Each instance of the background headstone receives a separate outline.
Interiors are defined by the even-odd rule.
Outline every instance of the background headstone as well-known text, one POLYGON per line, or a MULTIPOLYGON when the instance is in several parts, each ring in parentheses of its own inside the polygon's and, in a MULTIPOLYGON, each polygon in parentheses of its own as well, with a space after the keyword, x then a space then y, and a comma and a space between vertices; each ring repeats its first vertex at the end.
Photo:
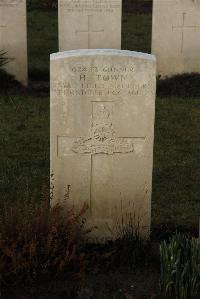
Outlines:
POLYGON ((59 28, 59 51, 82 49, 96 49, 100 48, 117 49, 121 49, 121 28, 122 0, 106 0, 102 1, 94 0, 58 0, 59 28))
POLYGON ((74 205, 80 209, 86 201, 89 206, 88 214, 89 224, 97 225, 98 229, 95 233, 98 239, 102 241, 115 236, 115 232, 111 236, 108 227, 113 229, 124 215, 124 223, 132 218, 140 222, 141 233, 146 236, 149 232, 150 226, 153 149, 155 97, 155 80, 156 72, 154 56, 146 54, 127 51, 113 50, 81 50, 79 51, 70 51, 51 55, 51 169, 53 173, 54 197, 51 205, 58 203, 74 205))
POLYGON ((200 0, 154 0, 153 7, 153 20, 152 43, 152 53, 156 55, 158 66, 158 74, 164 76, 170 76, 176 74, 198 72, 200 72, 200 0))
POLYGON ((9 63, 5 65, 5 69, 14 76, 19 81, 24 85, 27 85, 27 38, 26 15, 26 0, 0 0, 0 50, 7 52, 5 56, 10 58, 9 63))

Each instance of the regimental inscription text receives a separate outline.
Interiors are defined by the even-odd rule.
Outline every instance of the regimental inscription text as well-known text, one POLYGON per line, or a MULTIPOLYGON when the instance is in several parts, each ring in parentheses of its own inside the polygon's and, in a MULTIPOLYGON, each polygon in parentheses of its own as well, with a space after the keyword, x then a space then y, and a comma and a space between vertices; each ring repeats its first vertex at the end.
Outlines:
POLYGON ((70 68, 75 77, 72 84, 72 80, 68 81, 66 80, 54 80, 52 83, 52 90, 59 96, 86 96, 90 97, 97 96, 128 96, 134 95, 143 96, 152 91, 151 78, 144 81, 142 80, 140 81, 133 75, 135 71, 135 66, 133 65, 121 67, 119 68, 111 65, 109 66, 103 66, 101 67, 93 66, 89 68, 83 65, 77 65, 70 68))
POLYGON ((21 5, 19 4, 25 3, 26 0, 0 0, 0 7, 11 7, 21 5))
POLYGON ((82 13, 104 13, 108 12, 111 13, 116 9, 120 9, 121 5, 121 1, 117 0, 75 0, 77 1, 69 0, 60 0, 60 7, 63 7, 67 13, 79 12, 82 13))

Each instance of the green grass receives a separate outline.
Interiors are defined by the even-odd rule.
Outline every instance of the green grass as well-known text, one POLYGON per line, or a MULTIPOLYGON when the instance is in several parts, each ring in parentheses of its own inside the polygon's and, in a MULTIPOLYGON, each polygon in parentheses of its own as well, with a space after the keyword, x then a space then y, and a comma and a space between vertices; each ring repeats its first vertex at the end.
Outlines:
MULTIPOLYGON (((48 184, 49 174, 49 95, 43 89, 43 83, 37 81, 47 80, 44 84, 48 84, 49 68, 49 54, 57 50, 57 16, 56 11, 38 10, 33 10, 28 12, 29 60, 29 70, 31 81, 31 85, 35 86, 39 84, 39 88, 35 87, 26 91, 15 89, 6 93, 0 93, 0 118, 1 122, 0 131, 0 187, 1 203, 26 198, 38 199, 43 184, 48 184)), ((199 123, 200 111, 200 98, 183 96, 175 97, 171 92, 169 97, 165 96, 168 86, 164 86, 164 95, 156 99, 156 115, 153 182, 152 209, 152 221, 154 227, 158 227, 162 224, 170 224, 174 226, 183 226, 187 228, 198 228, 198 217, 200 213, 199 189, 200 163, 200 145, 199 141, 200 129, 199 123)), ((138 51, 150 52, 151 30, 151 16, 147 14, 143 15, 132 15, 128 14, 123 17, 123 49, 128 49, 138 51)))
POLYGON ((123 16, 122 31, 122 49, 127 50, 138 51, 140 52, 151 53, 151 25, 152 19, 151 15, 147 14, 127 14, 123 16))
POLYGON ((0 117, 1 121, 0 132, 1 143, 0 152, 0 187, 1 203, 11 201, 26 199, 37 199, 43 186, 48 183, 49 161, 49 97, 37 97, 26 95, 21 95, 11 94, 9 95, 0 95, 0 117))
POLYGON ((49 56, 50 54, 58 51, 58 25, 57 12, 54 10, 33 10, 28 12, 28 43, 29 65, 29 74, 31 79, 35 79, 40 80, 48 79, 49 75, 49 56))
POLYGON ((167 222, 179 226, 185 226, 198 227, 198 218, 200 214, 199 186, 200 164, 200 146, 199 137, 200 131, 199 127, 200 111, 200 99, 184 98, 172 98, 157 98, 156 103, 155 141, 154 152, 153 199, 152 203, 153 223, 156 225, 167 222))

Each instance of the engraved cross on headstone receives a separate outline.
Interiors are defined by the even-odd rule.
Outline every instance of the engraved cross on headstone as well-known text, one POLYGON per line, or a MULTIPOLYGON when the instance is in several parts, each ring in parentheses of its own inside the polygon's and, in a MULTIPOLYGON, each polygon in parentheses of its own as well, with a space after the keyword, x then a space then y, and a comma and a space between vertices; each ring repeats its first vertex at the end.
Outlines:
POLYGON ((77 154, 81 155, 86 154, 90 156, 90 163, 91 167, 90 178, 90 205, 91 207, 92 193, 92 182, 93 164, 93 160, 95 155, 102 154, 106 155, 121 154, 126 154, 134 152, 134 139, 145 139, 145 137, 117 137, 114 129, 113 122, 113 102, 106 102, 92 101, 92 122, 89 135, 86 137, 73 138, 65 136, 57 136, 57 154, 58 156, 62 155, 59 148, 60 143, 59 141, 60 137, 64 142, 64 146, 66 147, 66 154, 70 153, 77 154))
POLYGON ((187 26, 185 25, 186 13, 183 13, 182 16, 182 24, 179 26, 172 26, 172 30, 177 29, 181 29, 181 53, 183 53, 184 41, 184 30, 187 29, 200 29, 200 26, 187 26))
POLYGON ((92 34, 97 33, 103 33, 104 31, 104 29, 96 30, 94 29, 93 31, 92 26, 92 20, 93 16, 92 15, 88 15, 87 24, 87 30, 76 30, 76 34, 83 33, 87 33, 87 39, 88 49, 92 48, 91 44, 92 34))

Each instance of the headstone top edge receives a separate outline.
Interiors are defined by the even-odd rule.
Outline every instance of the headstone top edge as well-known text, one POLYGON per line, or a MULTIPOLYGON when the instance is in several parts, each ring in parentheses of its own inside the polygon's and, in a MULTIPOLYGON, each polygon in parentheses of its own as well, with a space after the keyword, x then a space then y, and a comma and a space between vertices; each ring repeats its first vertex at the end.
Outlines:
POLYGON ((73 50, 61 52, 53 53, 50 56, 50 60, 57 60, 70 57, 77 57, 84 56, 82 57, 91 56, 119 56, 123 57, 124 56, 136 58, 139 58, 152 61, 152 62, 156 62, 156 58, 155 55, 145 53, 141 52, 132 51, 126 50, 106 49, 80 49, 78 50, 73 50))

